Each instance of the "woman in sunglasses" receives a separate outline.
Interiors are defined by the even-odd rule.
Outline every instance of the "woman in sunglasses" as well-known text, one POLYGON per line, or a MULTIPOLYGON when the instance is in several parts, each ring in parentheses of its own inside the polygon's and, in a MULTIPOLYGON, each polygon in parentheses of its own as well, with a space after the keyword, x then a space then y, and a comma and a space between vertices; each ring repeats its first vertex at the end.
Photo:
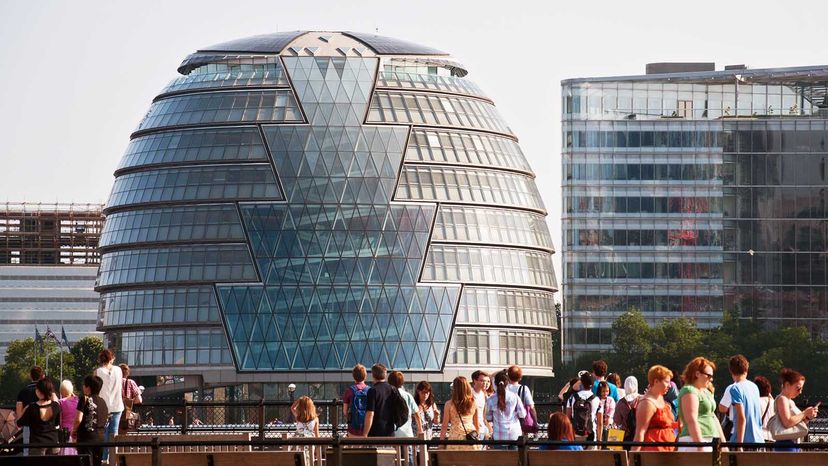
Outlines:
MULTIPOLYGON (((678 442, 711 442, 713 438, 719 438, 722 442, 726 441, 720 425, 715 415, 716 403, 711 390, 713 377, 716 365, 712 362, 700 356, 690 361, 685 368, 682 375, 684 385, 680 391, 678 397, 679 403, 678 412, 681 423, 681 429, 678 442)), ((711 451, 711 447, 680 447, 678 451, 711 451)))
MULTIPOLYGON (((784 427, 789 428, 801 423, 807 423, 811 420, 817 417, 819 405, 809 407, 801 411, 792 400, 800 395, 803 389, 805 381, 805 377, 800 373, 792 369, 784 368, 780 374, 780 379, 782 386, 780 395, 776 398, 775 403, 776 414, 784 427)), ((775 448, 774 451, 800 451, 794 446, 802 440, 800 438, 795 440, 780 440, 775 443, 776 446, 784 446, 787 448, 775 448)))

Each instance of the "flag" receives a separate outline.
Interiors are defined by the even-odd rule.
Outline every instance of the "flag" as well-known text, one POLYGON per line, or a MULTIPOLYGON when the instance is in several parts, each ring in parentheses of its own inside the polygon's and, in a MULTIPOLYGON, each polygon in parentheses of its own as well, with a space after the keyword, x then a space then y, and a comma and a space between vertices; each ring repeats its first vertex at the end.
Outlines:
POLYGON ((62 324, 61 329, 61 345, 64 345, 68 348, 72 347, 71 346, 69 342, 64 328, 62 324))
POLYGON ((45 333, 45 337, 50 338, 56 342, 58 341, 57 338, 56 334, 52 331, 48 325, 47 324, 47 329, 45 333))
POLYGON ((38 348, 42 350, 43 344, 43 339, 40 334, 36 326, 35 333, 35 342, 38 347, 38 348))

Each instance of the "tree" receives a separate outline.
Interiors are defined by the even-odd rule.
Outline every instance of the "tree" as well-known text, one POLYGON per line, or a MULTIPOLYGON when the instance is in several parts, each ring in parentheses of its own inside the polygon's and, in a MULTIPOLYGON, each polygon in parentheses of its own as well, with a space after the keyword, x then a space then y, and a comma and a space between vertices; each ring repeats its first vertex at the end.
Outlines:
POLYGON ((681 371, 690 360, 704 352, 703 343, 704 339, 702 333, 696 326, 694 322, 687 318, 661 320, 652 330, 653 342, 650 358, 651 364, 661 364, 674 371, 681 371))
POLYGON ((629 311, 618 317, 612 324, 613 347, 614 353, 608 357, 613 367, 613 371, 637 376, 646 371, 646 365, 649 360, 653 345, 653 332, 641 313, 638 309, 631 307, 629 311))
POLYGON ((85 376, 92 374, 95 368, 98 364, 97 361, 98 355, 104 348, 103 340, 99 337, 95 336, 87 336, 74 343, 71 350, 74 360, 74 370, 78 377, 77 386, 79 386, 85 376))
MULTIPOLYGON (((27 338, 10 341, 7 351, 5 363, 0 374, 0 399, 6 402, 14 401, 19 390, 30 381, 29 372, 34 365, 43 368, 46 373, 56 384, 60 384, 60 353, 61 349, 55 341, 47 338, 41 344, 37 344, 33 338, 27 338)), ((63 379, 73 379, 75 374, 74 365, 74 358, 70 352, 63 352, 63 379)))

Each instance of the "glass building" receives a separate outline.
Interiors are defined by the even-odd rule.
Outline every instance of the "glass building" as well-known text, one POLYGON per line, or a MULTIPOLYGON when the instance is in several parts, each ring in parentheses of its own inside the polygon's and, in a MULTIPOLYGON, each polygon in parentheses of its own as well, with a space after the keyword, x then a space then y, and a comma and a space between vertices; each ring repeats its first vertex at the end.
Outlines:
POLYGON ((298 31, 257 36, 208 47, 189 55, 178 68, 179 74, 155 99, 134 133, 115 175, 101 242, 102 255, 97 290, 101 291, 101 329, 137 375, 171 375, 209 386, 256 382, 337 382, 349 380, 352 365, 380 362, 403 371, 429 373, 429 381, 447 380, 481 367, 496 368, 518 362, 528 375, 551 376, 551 339, 555 326, 553 295, 558 286, 552 267, 553 244, 545 221, 546 212, 529 167, 515 137, 490 98, 468 79, 465 67, 439 50, 372 34, 298 31))
POLYGON ((692 318, 701 327, 717 326, 725 312, 765 321, 768 325, 803 325, 825 337, 828 317, 828 284, 826 270, 828 227, 826 164, 828 133, 828 66, 749 70, 740 64, 715 72, 713 64, 667 64, 648 65, 647 75, 564 80, 562 84, 563 120, 564 339, 565 357, 611 348, 613 319, 632 307, 638 308, 650 322, 676 317, 692 318))

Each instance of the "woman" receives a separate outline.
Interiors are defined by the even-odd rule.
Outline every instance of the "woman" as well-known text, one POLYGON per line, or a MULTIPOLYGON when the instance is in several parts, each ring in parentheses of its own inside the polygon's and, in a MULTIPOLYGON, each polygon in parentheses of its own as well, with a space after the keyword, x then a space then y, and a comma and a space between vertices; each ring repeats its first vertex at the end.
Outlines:
MULTIPOLYGON (((807 423, 818 415, 818 406, 813 406, 809 407, 802 411, 796 406, 793 400, 802 392, 806 378, 800 373, 794 370, 787 368, 783 368, 780 374, 780 381, 782 385, 780 394, 776 398, 774 403, 776 414, 784 427, 789 428, 794 426, 802 422, 807 423)), ((800 451, 794 446, 802 440, 800 438, 795 440, 782 440, 774 443, 778 446, 784 446, 787 448, 774 448, 774 451, 800 451)))
POLYGON ((520 398, 514 393, 506 389, 509 382, 508 375, 503 371, 496 373, 495 380, 496 394, 488 398, 486 402, 486 419, 493 424, 493 440, 506 440, 513 441, 518 439, 522 434, 520 419, 526 416, 526 410, 520 398))
POLYGON ((616 373, 611 373, 607 375, 606 380, 616 386, 618 399, 619 401, 626 396, 626 392, 624 388, 622 388, 620 375, 616 373))
POLYGON ((54 388, 50 379, 42 378, 35 384, 35 391, 38 401, 30 404, 25 408, 21 416, 16 422, 19 427, 29 427, 30 431, 29 441, 33 448, 29 448, 29 456, 59 455, 60 448, 36 448, 37 444, 57 444, 59 440, 58 431, 61 410, 58 402, 53 400, 54 388))
MULTIPOLYGON (((675 423, 671 405, 664 400, 664 394, 668 391, 673 374, 669 369, 660 365, 655 365, 650 368, 648 372, 649 387, 646 395, 640 399, 636 408, 636 430, 634 441, 639 442, 676 442, 675 423)), ((642 450, 651 451, 674 451, 674 446, 654 446, 652 447, 633 447, 634 451, 642 450)))
POLYGON ((419 409, 414 397, 404 389, 404 376, 402 372, 398 371, 392 371, 388 376, 388 383, 397 389, 401 397, 405 401, 409 411, 409 417, 407 422, 403 425, 397 428, 394 433, 394 437, 413 437, 422 433, 422 424, 419 409))
POLYGON ((628 417, 633 409, 639 397, 638 390, 638 385, 637 378, 633 376, 629 376, 625 379, 624 386, 624 391, 625 395, 618 401, 615 412, 613 417, 613 421, 616 427, 625 431, 624 440, 631 441, 634 436, 634 432, 628 428, 628 417))
MULTIPOLYGON (((91 443, 103 441, 105 426, 109 415, 106 403, 99 395, 103 383, 99 376, 88 375, 83 382, 83 396, 79 398, 73 432, 79 443, 91 443)), ((80 454, 90 455, 92 459, 92 466, 101 466, 103 447, 91 447, 89 448, 78 448, 80 454)))
POLYGON ((427 439, 431 439, 433 435, 433 428, 440 423, 440 411, 435 401, 431 384, 426 381, 420 381, 416 387, 415 392, 415 400, 422 418, 422 431, 425 432, 427 439))
MULTIPOLYGON (((713 362, 701 357, 697 357, 690 361, 685 368, 681 378, 684 384, 678 395, 679 405, 678 410, 681 427, 678 442, 712 442, 713 438, 719 438, 722 442, 726 442, 726 438, 715 415, 716 405, 713 395, 707 388, 712 382, 716 366, 713 362)), ((712 451, 712 447, 680 447, 678 451, 712 451)))
MULTIPOLYGON (((109 414, 109 418, 104 431, 104 441, 107 442, 117 434, 121 416, 124 409, 124 405, 122 397, 122 384, 123 374, 120 367, 113 365, 115 358, 114 353, 109 349, 104 349, 99 354, 98 359, 99 365, 94 374, 102 380, 102 386, 100 390, 100 397, 105 401, 109 414)), ((102 461, 108 461, 109 453, 109 448, 103 450, 102 461)))
POLYGON ((119 435, 125 434, 129 427, 129 419, 132 413, 134 405, 143 403, 140 389, 136 382, 129 378, 130 370, 127 364, 123 363, 119 365, 123 375, 121 396, 124 404, 124 410, 119 425, 119 435))
POLYGON ((766 378, 762 376, 758 376, 754 378, 754 382, 758 387, 760 395, 760 410, 762 413, 762 423, 763 437, 766 442, 773 442, 774 440, 768 429, 768 423, 774 412, 772 408, 773 404, 772 389, 770 381, 766 378))
MULTIPOLYGON (((440 439, 457 440, 466 440, 471 434, 476 438, 479 431, 479 424, 476 405, 470 384, 464 376, 458 376, 453 381, 451 388, 451 396, 444 406, 444 417, 440 433, 440 439), (449 422, 451 426, 449 431, 449 422)), ((449 445, 446 449, 468 449, 468 447, 460 445, 449 445)), ((481 449, 481 445, 474 445, 472 449, 481 449)))
MULTIPOLYGON (((72 381, 64 380, 59 387, 61 398, 59 402, 61 410, 60 424, 60 428, 65 429, 69 432, 73 432, 74 428, 74 423, 77 413, 78 397, 74 394, 72 381)), ((75 448, 66 447, 61 449, 61 455, 76 455, 77 452, 75 448)), ((69 440, 73 442, 77 440, 72 435, 69 440)))
MULTIPOLYGON (((551 414, 548 421, 548 440, 566 442, 570 442, 574 441, 574 430, 571 422, 568 416, 563 412, 559 411, 551 414)), ((580 445, 541 445, 540 450, 567 450, 582 451, 583 447, 580 445)))

